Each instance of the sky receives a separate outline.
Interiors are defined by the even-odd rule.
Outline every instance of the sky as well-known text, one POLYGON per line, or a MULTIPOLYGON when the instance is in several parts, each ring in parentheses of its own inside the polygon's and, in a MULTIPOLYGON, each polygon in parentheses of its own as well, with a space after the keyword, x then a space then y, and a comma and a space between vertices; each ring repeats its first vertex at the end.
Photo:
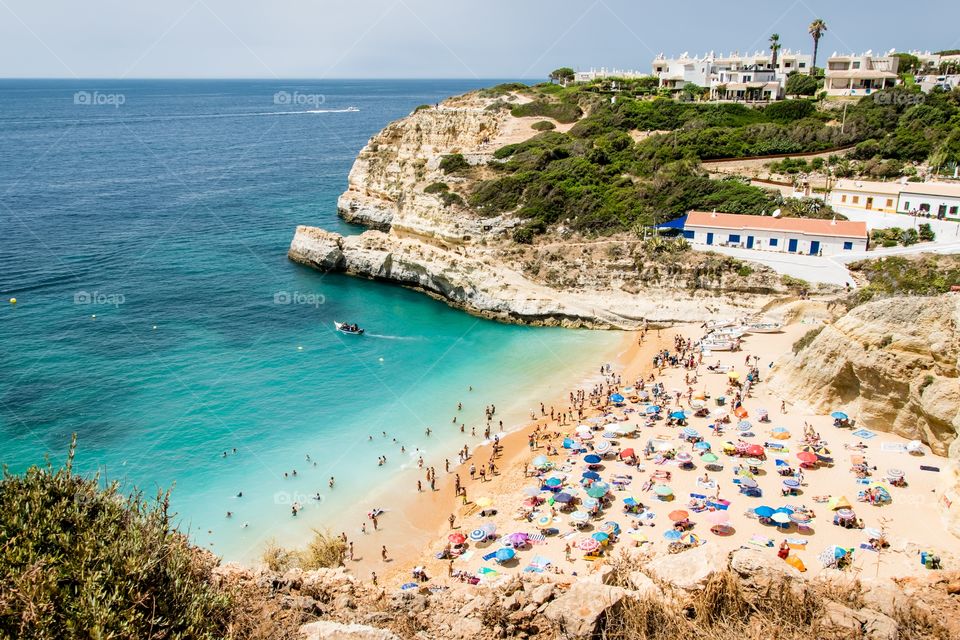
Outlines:
POLYGON ((819 62, 835 52, 960 48, 960 3, 955 0, 924 0, 910 3, 899 0, 785 0, 743 4, 696 0, 673 2, 636 0, 71 0, 0 0, 0 77, 189 78, 497 78, 541 80, 554 68, 567 65, 578 70, 603 67, 647 71, 656 54, 749 52, 766 47, 770 33, 779 33, 784 48, 812 52, 807 26, 814 18, 822 18, 830 28, 821 42, 819 62))

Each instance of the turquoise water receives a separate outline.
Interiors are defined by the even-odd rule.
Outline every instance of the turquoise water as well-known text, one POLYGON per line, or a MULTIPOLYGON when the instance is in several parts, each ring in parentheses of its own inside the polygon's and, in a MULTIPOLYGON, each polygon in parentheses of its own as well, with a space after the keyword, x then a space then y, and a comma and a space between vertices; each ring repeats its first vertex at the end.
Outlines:
POLYGON ((492 81, 356 81, 283 83, 256 81, 0 81, 0 297, 19 301, 0 307, 0 461, 17 472, 49 455, 60 461, 74 432, 79 440, 78 467, 152 491, 173 486, 173 506, 195 540, 230 558, 250 558, 267 537, 297 543, 307 527, 331 522, 414 465, 417 445, 435 464, 466 441, 450 422, 460 400, 468 424, 483 425, 483 406, 492 402, 511 420, 529 410, 527 392, 541 398, 559 392, 568 375, 583 375, 585 363, 606 359, 620 342, 616 334, 505 326, 477 319, 411 291, 336 275, 323 275, 291 263, 284 257, 296 224, 313 224, 346 233, 360 232, 336 218, 335 203, 357 150, 381 127, 417 107, 492 81), (333 332, 332 320, 356 320, 372 335, 357 338, 333 332), (87 92, 95 104, 75 104, 76 92, 87 92), (306 507, 296 519, 289 514, 294 499, 306 507), (377 467, 378 455, 388 455, 387 466, 377 467), (403 457, 393 437, 408 448, 403 457), (292 97, 275 102, 277 91, 292 97))

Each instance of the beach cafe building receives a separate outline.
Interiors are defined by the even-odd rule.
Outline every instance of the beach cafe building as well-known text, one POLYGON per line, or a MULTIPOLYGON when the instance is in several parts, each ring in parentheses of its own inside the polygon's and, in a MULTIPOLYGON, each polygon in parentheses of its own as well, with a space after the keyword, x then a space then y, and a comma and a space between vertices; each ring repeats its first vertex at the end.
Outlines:
POLYGON ((683 236, 693 244, 698 245, 735 247, 758 250, 809 255, 835 255, 847 252, 866 251, 868 243, 868 234, 865 222, 776 217, 720 213, 689 212, 683 225, 683 236))
POLYGON ((883 182, 852 180, 845 179, 837 182, 833 187, 829 196, 829 203, 835 208, 845 208, 888 213, 921 214, 941 219, 960 217, 960 184, 941 182, 883 182))

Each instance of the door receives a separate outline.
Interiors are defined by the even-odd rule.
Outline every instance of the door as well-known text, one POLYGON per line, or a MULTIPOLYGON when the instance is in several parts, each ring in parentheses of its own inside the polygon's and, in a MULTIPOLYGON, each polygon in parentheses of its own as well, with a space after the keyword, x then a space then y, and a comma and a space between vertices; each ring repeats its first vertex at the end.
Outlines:
POLYGON ((797 251, 798 242, 797 239, 790 239, 788 243, 788 252, 792 253, 796 253, 797 251))
POLYGON ((818 241, 811 241, 810 254, 811 255, 818 255, 818 254, 820 250, 820 242, 818 241))
POLYGON ((746 248, 751 249, 753 248, 754 244, 754 237, 752 236, 748 236, 747 239, 746 248))
POLYGON ((868 210, 872 209, 873 205, 873 200, 875 200, 871 197, 867 197, 866 202, 866 209, 868 210))
POLYGON ((706 240, 706 244, 708 245, 712 245, 713 243, 714 235, 712 232, 708 232, 707 235, 706 240))

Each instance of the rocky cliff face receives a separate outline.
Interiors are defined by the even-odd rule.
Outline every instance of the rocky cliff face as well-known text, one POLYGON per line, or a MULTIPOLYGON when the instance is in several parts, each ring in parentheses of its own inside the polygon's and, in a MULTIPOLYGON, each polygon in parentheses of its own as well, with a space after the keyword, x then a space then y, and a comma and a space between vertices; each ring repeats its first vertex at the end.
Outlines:
POLYGON ((796 404, 821 412, 840 408, 856 419, 858 425, 923 441, 939 454, 960 457, 960 385, 958 379, 958 359, 960 355, 960 297, 952 294, 938 297, 914 297, 886 299, 861 305, 825 327, 812 343, 798 354, 779 362, 771 378, 771 388, 793 399, 796 404))
MULTIPOLYGON (((512 242, 511 230, 522 221, 509 214, 492 217, 480 216, 465 204, 473 184, 489 175, 495 149, 535 136, 532 124, 548 118, 515 118, 501 104, 523 102, 529 99, 516 93, 486 98, 482 92, 451 98, 438 107, 424 108, 390 125, 371 139, 359 155, 351 171, 347 190, 338 201, 340 217, 372 229, 360 235, 344 237, 311 227, 298 227, 288 254, 291 259, 311 267, 396 283, 423 291, 458 308, 501 321, 594 328, 635 328, 644 322, 701 321, 715 314, 742 315, 751 313, 785 290, 776 274, 764 268, 743 269, 732 260, 698 254, 680 258, 645 253, 637 237, 595 240, 573 238, 560 234, 544 238, 532 247, 512 242), (459 152, 472 167, 469 177, 447 174, 439 169, 443 156, 459 152)), ((571 126, 555 123, 559 131, 571 126)))

